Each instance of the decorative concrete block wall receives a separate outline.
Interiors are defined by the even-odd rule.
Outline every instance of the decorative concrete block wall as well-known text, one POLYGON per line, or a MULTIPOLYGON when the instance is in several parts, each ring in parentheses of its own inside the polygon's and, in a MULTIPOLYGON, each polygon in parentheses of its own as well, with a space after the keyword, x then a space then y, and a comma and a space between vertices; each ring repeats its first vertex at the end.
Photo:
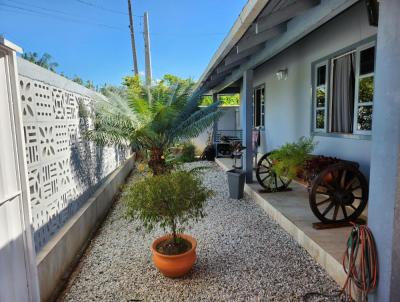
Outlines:
POLYGON ((85 202, 102 183, 108 174, 115 170, 126 157, 126 150, 119 150, 115 147, 98 147, 82 138, 82 132, 93 126, 90 118, 93 114, 94 102, 98 99, 104 97, 63 77, 24 60, 19 58, 18 63, 20 92, 22 104, 24 133, 31 200, 35 247, 38 252, 49 240, 85 202))

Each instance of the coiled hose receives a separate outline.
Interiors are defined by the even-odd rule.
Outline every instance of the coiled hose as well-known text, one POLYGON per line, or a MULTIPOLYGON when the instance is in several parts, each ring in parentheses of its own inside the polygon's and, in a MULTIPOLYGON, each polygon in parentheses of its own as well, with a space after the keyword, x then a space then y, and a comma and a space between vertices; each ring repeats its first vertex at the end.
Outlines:
POLYGON ((378 275, 378 262, 375 242, 371 230, 365 225, 360 225, 354 224, 347 242, 346 250, 344 253, 342 262, 343 268, 347 275, 347 277, 342 290, 335 294, 328 294, 316 292, 310 292, 303 296, 303 301, 308 302, 310 297, 320 296, 328 298, 332 298, 336 297, 342 301, 353 301, 352 297, 352 288, 354 284, 359 291, 361 300, 363 302, 368 301, 368 293, 375 289, 377 285, 378 275))

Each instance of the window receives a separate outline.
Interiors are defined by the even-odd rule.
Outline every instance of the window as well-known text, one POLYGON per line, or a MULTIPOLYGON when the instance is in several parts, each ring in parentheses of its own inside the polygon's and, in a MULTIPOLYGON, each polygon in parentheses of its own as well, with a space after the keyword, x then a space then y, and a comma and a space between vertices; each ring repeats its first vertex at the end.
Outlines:
POLYGON ((313 127, 315 132, 323 132, 353 134, 370 134, 372 129, 372 119, 374 87, 375 48, 372 43, 337 56, 332 57, 314 66, 313 101, 313 127))
POLYGON ((320 130, 325 130, 326 121, 327 101, 327 85, 326 81, 327 77, 327 62, 322 65, 317 66, 316 71, 315 95, 314 106, 314 117, 315 115, 314 126, 315 130, 322 131, 320 130))
POLYGON ((253 127, 264 127, 265 123, 264 118, 265 120, 265 111, 264 104, 265 106, 264 95, 264 86, 261 86, 254 89, 253 98, 253 127))

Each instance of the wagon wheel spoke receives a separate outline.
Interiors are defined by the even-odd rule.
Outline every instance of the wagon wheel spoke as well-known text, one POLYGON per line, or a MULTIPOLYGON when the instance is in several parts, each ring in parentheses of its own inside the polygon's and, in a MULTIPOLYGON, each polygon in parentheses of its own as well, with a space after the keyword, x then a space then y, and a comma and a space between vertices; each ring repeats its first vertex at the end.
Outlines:
POLYGON ((357 177, 353 177, 345 187, 345 190, 347 190, 351 188, 355 181, 357 181, 357 177))
POLYGON ((323 183, 319 185, 321 186, 327 189, 327 190, 334 191, 336 190, 333 186, 329 184, 324 180, 323 179, 323 183))
POLYGON ((333 220, 336 221, 337 219, 338 212, 339 208, 339 204, 338 206, 336 203, 333 215, 333 220))
POLYGON ((361 186, 359 185, 353 188, 350 188, 350 191, 354 192, 356 190, 361 188, 361 186))
POLYGON ((316 203, 317 206, 319 206, 324 204, 328 202, 329 201, 331 201, 331 198, 330 197, 322 201, 316 203))
POLYGON ((332 209, 335 203, 332 201, 327 207, 322 214, 322 216, 326 216, 328 212, 332 209))
POLYGON ((341 204, 341 208, 344 216, 346 220, 348 217, 348 216, 345 205, 341 204))
POLYGON ((345 188, 345 184, 347 172, 348 171, 344 169, 341 176, 340 182, 340 186, 341 188, 345 188))
POLYGON ((260 180, 263 182, 272 175, 269 174, 262 179, 260 180))
POLYGON ((352 203, 350 206, 355 212, 357 209, 352 203))
POLYGON ((264 171, 260 171, 257 173, 262 174, 266 174, 266 173, 270 174, 270 170, 266 170, 264 171))

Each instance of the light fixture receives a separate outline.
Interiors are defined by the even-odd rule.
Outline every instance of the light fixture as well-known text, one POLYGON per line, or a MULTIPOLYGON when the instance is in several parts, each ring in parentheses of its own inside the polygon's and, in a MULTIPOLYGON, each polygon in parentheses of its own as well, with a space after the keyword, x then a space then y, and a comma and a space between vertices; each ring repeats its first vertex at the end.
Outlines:
POLYGON ((285 69, 281 69, 276 72, 276 74, 275 74, 278 80, 286 80, 288 75, 288 70, 286 67, 285 69))

